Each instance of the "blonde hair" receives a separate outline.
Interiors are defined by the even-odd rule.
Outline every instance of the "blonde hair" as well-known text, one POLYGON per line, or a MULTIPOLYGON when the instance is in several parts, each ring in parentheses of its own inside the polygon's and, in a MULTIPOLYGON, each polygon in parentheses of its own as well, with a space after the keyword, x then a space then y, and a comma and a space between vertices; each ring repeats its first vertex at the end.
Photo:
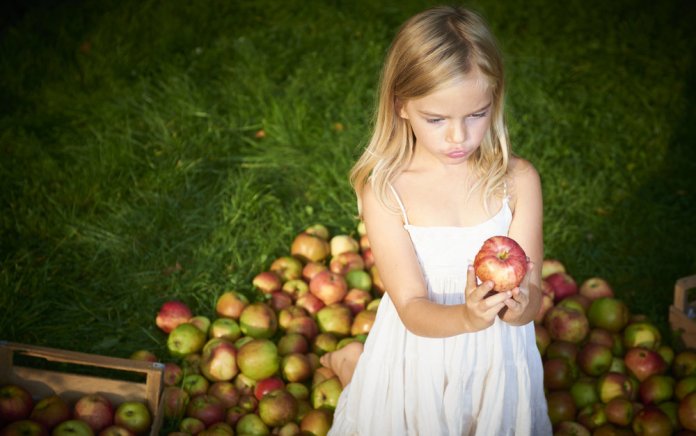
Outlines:
POLYGON ((388 51, 382 72, 372 135, 366 148, 351 171, 350 181, 359 197, 366 184, 371 183, 377 199, 386 207, 394 211, 398 210, 388 193, 389 184, 410 161, 414 153, 415 141, 409 122, 398 115, 399 105, 411 99, 422 97, 451 84, 470 72, 478 70, 486 80, 492 97, 491 115, 491 125, 480 146, 472 157, 477 179, 472 190, 482 186, 485 202, 502 189, 510 155, 509 141, 504 116, 504 79, 502 57, 495 40, 483 18, 474 12, 460 7, 441 6, 426 10, 412 17, 401 26, 388 51))

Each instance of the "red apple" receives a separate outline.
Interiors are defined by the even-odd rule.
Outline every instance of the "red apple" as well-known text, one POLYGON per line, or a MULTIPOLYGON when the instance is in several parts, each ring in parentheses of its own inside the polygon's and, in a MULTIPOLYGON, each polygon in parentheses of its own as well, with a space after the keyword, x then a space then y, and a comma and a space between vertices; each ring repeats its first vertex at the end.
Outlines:
POLYGON ((188 404, 190 400, 190 395, 186 390, 178 386, 168 386, 163 389, 161 399, 161 404, 163 408, 163 414, 165 418, 178 420, 184 416, 188 404))
POLYGON ((305 281, 309 282, 316 274, 322 271, 328 270, 328 266, 320 262, 307 262, 303 268, 302 277, 305 281))
POLYGON ((539 352, 542 357, 544 356, 547 348, 551 344, 551 339, 550 335, 546 329, 546 328, 539 324, 535 324, 535 340, 537 348, 539 352))
POLYGON ((687 395, 679 401, 678 408, 678 415, 679 421, 684 428, 691 431, 696 431, 696 392, 687 395))
POLYGON ((605 404, 605 412, 607 417, 607 421, 613 424, 624 426, 629 426, 633 420, 635 409, 632 401, 622 397, 616 397, 605 404))
POLYGON ((575 343, 579 343, 584 340, 589 332, 589 324, 588 319, 585 314, 579 311, 559 306, 554 306, 547 314, 544 321, 544 325, 547 329, 553 340, 561 340, 575 343))
POLYGON ((554 340, 553 337, 551 342, 547 348, 546 354, 546 358, 550 359, 558 357, 563 358, 571 362, 575 363, 579 349, 579 344, 562 340, 554 340))
POLYGON ((280 366, 280 358, 275 343, 268 339, 255 339, 241 346, 238 352, 237 359, 237 363, 242 374, 254 380, 261 380, 276 374, 280 366))
POLYGON ((577 378, 577 371, 573 365, 568 360, 561 358, 551 358, 546 360, 543 362, 544 376, 543 383, 546 388, 551 391, 558 390, 569 390, 577 378))
POLYGON ((572 276, 565 272, 557 272, 550 275, 545 278, 546 282, 551 286, 554 294, 554 301, 558 302, 569 296, 577 294, 578 290, 578 287, 576 282, 572 276))
POLYGON ((220 295, 217 300, 215 309, 218 316, 227 318, 238 319, 242 311, 250 303, 247 297, 240 293, 235 291, 227 291, 220 295))
POLYGON ((381 296, 385 293, 385 289, 378 270, 375 264, 369 270, 372 280, 373 285, 372 290, 377 298, 381 296))
POLYGON ((48 436, 49 432, 45 426, 38 422, 28 419, 24 419, 12 422, 5 426, 0 426, 0 436, 48 436))
POLYGON ((245 411, 248 413, 252 413, 256 411, 258 404, 258 399, 252 394, 243 394, 240 398, 238 405, 245 411))
POLYGON ((661 374, 653 374, 641 382, 639 386, 639 397, 643 404, 658 404, 672 398, 674 394, 675 381, 673 377, 661 374))
POLYGON ((237 405, 239 400, 240 394, 234 384, 230 381, 218 381, 211 384, 207 392, 208 395, 211 395, 219 399, 225 408, 229 408, 237 405))
POLYGON ((271 307, 261 302, 257 302, 251 304, 244 308, 239 318, 239 322, 242 333, 253 338, 270 338, 275 334, 278 324, 277 316, 271 307))
POLYGON ((547 258, 542 261, 541 277, 544 279, 552 274, 559 272, 566 272, 566 269, 564 265, 560 260, 551 258, 547 258))
POLYGON ((180 324, 187 322, 193 315, 189 307, 183 302, 175 300, 164 302, 156 315, 156 324, 160 329, 166 333, 170 333, 174 328, 180 324))
POLYGON ((331 256, 334 257, 342 253, 349 252, 358 253, 360 247, 358 241, 350 235, 342 234, 341 235, 337 235, 331 238, 330 243, 330 248, 331 256))
POLYGON ((558 423, 556 427, 555 426, 554 436, 591 436, 590 430, 578 422, 572 421, 563 421, 558 423))
POLYGON ((295 420, 298 412, 298 404, 297 399, 284 389, 278 389, 268 393, 260 399, 258 406, 258 413, 262 421, 269 427, 280 427, 295 420))
POLYGON ((290 321, 288 326, 286 330, 286 334, 298 333, 302 335, 309 341, 313 341, 318 333, 318 327, 317 323, 315 319, 309 316, 302 316, 294 318, 290 321))
POLYGON ((344 304, 348 307, 354 315, 361 311, 366 309, 368 303, 372 300, 372 296, 369 290, 365 290, 356 288, 351 288, 347 293, 342 302, 344 304))
POLYGON ((211 382, 231 380, 238 372, 236 361, 237 350, 233 343, 221 338, 211 338, 202 349, 200 367, 201 374, 205 376, 211 382))
POLYGON ((282 280, 284 282, 291 280, 300 279, 302 276, 303 263, 298 259, 291 256, 281 256, 273 261, 269 267, 270 271, 276 273, 282 280))
MULTIPOLYGON (((135 436, 135 434, 129 430, 124 427, 116 425, 111 425, 98 433, 98 436, 135 436)), ((169 433, 169 436, 176 436, 176 433, 169 433)))
POLYGON ((322 271, 314 276, 309 283, 310 292, 322 301, 326 305, 328 305, 339 302, 344 298, 348 290, 346 281, 342 275, 329 271, 322 271))
POLYGON ((653 405, 649 405, 637 412, 634 417, 631 427, 635 434, 640 435, 671 435, 674 429, 670 419, 661 409, 653 405))
POLYGON ((556 425, 564 421, 574 421, 577 409, 575 405, 572 397, 568 391, 565 390, 551 391, 547 394, 548 414, 552 425, 556 425))
POLYGON ((363 249, 362 254, 363 260, 365 267, 366 270, 368 270, 373 266, 375 265, 375 261, 373 252, 371 248, 368 248, 364 250, 363 249))
POLYGON ((278 389, 282 389, 285 387, 285 383, 280 377, 276 376, 272 376, 261 380, 258 380, 254 388, 253 394, 257 400, 261 400, 264 396, 270 392, 278 389))
POLYGON ((13 384, 7 384, 0 387, 0 423, 5 423, 22 420, 28 418, 34 406, 33 398, 30 392, 21 386, 13 384))
POLYGON ((330 254, 330 246, 328 241, 323 238, 306 232, 302 232, 296 236, 291 245, 291 254, 304 262, 321 262, 330 254))
POLYGON ((307 355, 300 353, 290 353, 282 358, 280 368, 283 379, 290 383, 297 382, 303 382, 309 380, 312 375, 312 366, 307 355))
POLYGON ((364 310, 355 315, 351 325, 350 336, 366 335, 369 333, 373 326, 376 319, 376 310, 364 310))
POLYGON ((355 271, 364 271, 364 261, 361 255, 356 252, 342 252, 337 255, 332 257, 329 263, 329 270, 337 274, 345 276, 348 272, 355 271))
POLYGON ((179 426, 179 430, 189 435, 196 435, 205 430, 205 424, 200 420, 196 418, 186 416, 180 421, 179 426))
POLYGON ((579 294, 584 296, 592 300, 603 297, 615 297, 612 289, 608 282, 602 278, 598 277, 592 277, 585 280, 580 286, 579 290, 579 294))
POLYGON ((225 408, 220 400, 215 396, 207 394, 202 394, 191 398, 186 410, 186 415, 198 419, 204 423, 206 427, 225 420, 225 408))
POLYGON ((610 347, 605 345, 591 342, 587 342, 581 347, 577 356, 578 367, 587 375, 596 377, 607 372, 610 368, 613 360, 613 355, 610 347))
POLYGON ((326 435, 331 427, 333 420, 333 411, 322 409, 311 409, 301 418, 300 427, 301 431, 307 434, 318 435, 326 435))
POLYGON ((254 288, 258 290, 264 294, 271 294, 269 293, 280 291, 282 287, 283 283, 282 279, 279 275, 272 271, 264 271, 255 275, 252 280, 252 284, 254 288))
POLYGON ((521 246, 514 239, 504 236, 495 236, 486 240, 478 252, 474 260, 474 266, 477 277, 482 281, 492 281, 494 284, 493 290, 499 292, 510 290, 518 286, 521 282, 527 272, 527 257, 521 246))
POLYGON ((72 416, 70 408, 68 404, 64 399, 57 395, 50 395, 39 400, 35 405, 29 417, 30 420, 37 422, 43 425, 46 429, 50 430, 58 424, 71 418, 72 416))
POLYGON ((133 360, 144 361, 153 363, 159 361, 158 357, 151 351, 142 349, 140 350, 136 350, 128 357, 133 360))
POLYGON ((78 399, 73 408, 73 417, 87 423, 94 432, 97 433, 104 428, 113 424, 114 414, 114 408, 110 400, 103 395, 96 393, 84 395, 78 399))
POLYGON ((305 310, 309 315, 315 316, 318 311, 325 306, 325 303, 312 293, 306 293, 296 299, 295 305, 305 310))
POLYGON ((368 237, 367 234, 360 234, 358 239, 360 251, 363 252, 366 250, 371 248, 370 242, 368 237))
POLYGON ((270 294, 270 298, 268 299, 268 303, 273 310, 277 313, 281 310, 285 308, 289 307, 293 305, 293 299, 291 295, 284 291, 278 291, 270 294))
POLYGON ((145 403, 133 400, 131 401, 126 401, 118 405, 114 413, 114 422, 115 424, 126 428, 136 434, 146 434, 150 429, 152 422, 152 416, 150 411, 145 403))
POLYGON ((624 357, 624 361, 628 370, 638 381, 642 382, 650 376, 654 374, 662 374, 667 371, 668 367, 660 355, 654 351, 642 348, 629 348, 624 357))
POLYGON ((554 305, 553 297, 546 294, 541 294, 541 304, 537 313, 534 319, 535 324, 542 324, 548 312, 554 305))

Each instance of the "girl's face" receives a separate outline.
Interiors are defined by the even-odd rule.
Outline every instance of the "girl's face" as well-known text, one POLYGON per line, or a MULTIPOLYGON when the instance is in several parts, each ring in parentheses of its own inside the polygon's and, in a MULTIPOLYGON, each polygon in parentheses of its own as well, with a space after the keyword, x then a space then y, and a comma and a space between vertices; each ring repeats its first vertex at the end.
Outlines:
POLYGON ((444 164, 455 164, 465 162, 479 147, 490 125, 492 106, 492 97, 485 80, 480 73, 472 72, 454 84, 422 97, 409 100, 400 108, 399 115, 410 123, 416 139, 415 158, 434 159, 444 164))

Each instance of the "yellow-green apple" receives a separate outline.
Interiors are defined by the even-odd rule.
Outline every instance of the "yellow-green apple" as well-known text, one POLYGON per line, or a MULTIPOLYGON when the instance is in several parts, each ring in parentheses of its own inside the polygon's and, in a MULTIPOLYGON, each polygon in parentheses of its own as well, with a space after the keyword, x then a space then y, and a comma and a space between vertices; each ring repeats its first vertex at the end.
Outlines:
POLYGON ((291 382, 286 385, 286 390, 292 394, 296 399, 301 400, 305 400, 309 399, 310 392, 308 387, 305 383, 295 382, 291 382))
POLYGON ((318 435, 326 435, 331 427, 333 420, 333 411, 324 409, 311 409, 301 418, 300 427, 301 431, 307 434, 318 435))
POLYGON ((296 306, 301 308, 305 310, 309 315, 315 316, 318 311, 325 306, 324 302, 316 296, 310 292, 311 293, 306 293, 298 297, 295 303, 296 306))
POLYGON ((281 329, 286 330, 291 320, 297 317, 303 316, 307 316, 308 312, 303 308, 299 306, 292 306, 280 310, 277 315, 278 323, 281 329))
POLYGON ((60 423, 71 418, 72 416, 70 407, 66 401, 61 397, 55 394, 40 399, 34 406, 29 416, 30 420, 37 422, 43 425, 46 429, 50 430, 60 423))
POLYGON ((286 281, 283 285, 282 291, 286 293, 291 296, 293 301, 296 301, 299 296, 309 292, 309 286, 307 282, 303 279, 294 279, 286 281))
POLYGON ((685 429, 692 431, 696 431, 696 392, 692 392, 680 400, 678 406, 678 415, 679 421, 685 429))
POLYGON ((297 333, 302 335, 306 337, 309 342, 313 341, 316 336, 319 332, 319 328, 315 319, 309 316, 299 316, 291 320, 286 330, 286 334, 297 333))
POLYGON ((579 311, 556 305, 549 310, 544 320, 544 325, 547 329, 553 340, 561 340, 575 343, 579 343, 584 340, 589 332, 590 325, 585 314, 579 311))
POLYGON ((614 344, 614 334, 605 329, 596 327, 590 329, 587 338, 587 342, 595 343, 607 346, 608 347, 613 348, 614 344))
POLYGON ((328 270, 328 266, 321 262, 307 262, 303 268, 302 277, 305 281, 309 282, 315 275, 322 271, 328 270))
POLYGON ((658 404, 672 398, 674 394, 675 382, 674 378, 668 375, 660 374, 653 374, 641 382, 639 386, 638 395, 643 404, 658 404))
POLYGON ((671 399, 657 404, 657 407, 665 413, 669 418, 672 424, 674 429, 681 429, 682 425, 679 423, 678 412, 678 402, 671 399))
POLYGON ((164 417, 168 419, 177 420, 181 419, 184 415, 188 404, 190 400, 190 395, 186 390, 178 386, 168 386, 163 389, 161 397, 161 403, 164 417))
POLYGON ((309 351, 309 342, 307 338, 303 335, 299 333, 285 333, 277 342, 278 351, 279 355, 284 356, 291 353, 305 353, 309 351))
POLYGON ((552 341, 547 348, 546 355, 547 359, 555 358, 559 357, 564 359, 575 364, 580 345, 576 343, 560 340, 554 340, 552 337, 552 341))
POLYGON ((315 354, 321 355, 335 350, 338 342, 336 336, 331 333, 320 333, 314 338, 312 349, 315 354))
POLYGON ((187 434, 196 435, 205 430, 205 424, 200 420, 196 418, 186 416, 179 422, 179 430, 187 434))
POLYGON ((303 264, 300 260, 292 256, 282 256, 276 259, 270 264, 269 270, 277 274, 282 280, 284 282, 291 280, 300 279, 302 275, 303 264))
POLYGON ((621 426, 629 426, 633 420, 635 408, 633 402, 623 397, 615 397, 605 404, 605 411, 608 422, 621 426))
POLYGON ((636 435, 670 435, 673 433, 674 429, 670 419, 661 409, 654 405, 649 405, 636 412, 632 423, 631 428, 636 435))
POLYGON ((258 405, 258 413, 263 422, 271 428, 280 427, 295 420, 298 412, 298 403, 297 399, 284 389, 277 389, 268 393, 261 398, 258 405))
POLYGON ((381 297, 385 292, 384 284, 383 283, 377 267, 375 264, 369 270, 372 280, 372 290, 376 297, 381 297))
POLYGON ((195 326, 204 333, 207 337, 210 326, 212 322, 211 322, 210 318, 204 315, 195 315, 188 320, 188 324, 189 323, 195 326))
POLYGON ((366 308, 366 310, 377 310, 380 303, 381 302, 381 298, 375 298, 369 302, 366 308))
POLYGON ((76 401, 73 407, 73 418, 86 422, 95 433, 114 423, 114 408, 112 402, 104 395, 97 393, 91 393, 82 396, 76 401))
POLYGON ((358 235, 362 236, 367 235, 367 230, 364 221, 360 220, 357 224, 356 226, 356 230, 358 234, 358 235))
POLYGON ((60 423, 55 427, 51 433, 52 436, 93 436, 94 432, 87 423, 79 419, 70 419, 60 423))
POLYGON ((583 425, 586 428, 593 430, 607 423, 607 419, 603 404, 598 403, 594 403, 585 406, 579 409, 576 416, 576 421, 583 425))
POLYGON ((606 403, 617 397, 624 398, 631 401, 636 398, 638 386, 634 384, 631 378, 626 374, 615 372, 608 372, 597 378, 597 391, 601 402, 606 403))
POLYGON ((23 387, 16 384, 7 384, 0 387, 0 423, 7 423, 28 418, 34 406, 34 402, 31 393, 23 387))
POLYGON ((364 235, 359 235, 358 239, 360 251, 364 252, 366 250, 370 249, 371 247, 369 239, 367 235, 363 234, 364 235))
MULTIPOLYGON (((279 427, 277 431, 277 436, 295 436, 300 434, 301 432, 298 422, 289 422, 284 425, 279 427)), ((298 413, 299 411, 299 401, 298 403, 298 413)))
POLYGON ((214 319, 211 323, 208 333, 209 338, 221 338, 233 342, 240 338, 242 335, 241 329, 238 323, 235 319, 222 317, 214 319))
POLYGON ((359 336, 354 336, 356 337, 351 336, 345 337, 339 340, 336 349, 339 350, 346 346, 347 345, 354 342, 360 342, 360 336, 367 336, 365 335, 361 335, 359 336))
POLYGON ((617 333, 622 331, 629 322, 630 312, 626 304, 621 300, 611 297, 601 297, 593 300, 587 313, 587 317, 592 327, 598 327, 603 328, 611 332, 617 333))
POLYGON ((261 380, 258 380, 254 388, 253 393, 257 400, 261 400, 265 395, 272 391, 279 389, 284 389, 285 383, 280 377, 276 376, 272 376, 261 380))
POLYGON ((205 429, 205 430, 198 434, 198 436, 230 436, 234 435, 234 428, 229 424, 225 422, 218 422, 205 429))
POLYGON ((558 390, 569 390, 578 376, 576 367, 567 360, 563 358, 547 358, 543 363, 544 375, 543 379, 544 387, 551 391, 558 390))
POLYGON ((543 259, 541 273, 542 279, 544 279, 552 274, 560 272, 566 272, 565 266, 560 260, 553 258, 547 258, 543 259))
POLYGON ((343 388, 338 377, 332 377, 318 384, 311 389, 311 400, 312 406, 316 409, 322 409, 335 410, 338 403, 338 400, 343 388))
POLYGON ((556 272, 546 277, 545 280, 552 288, 554 295, 554 301, 558 302, 569 296, 578 294, 578 285, 572 276, 565 272, 556 272))
POLYGON ((150 362, 154 363, 159 361, 156 355, 150 350, 141 349, 133 352, 129 357, 130 359, 134 360, 150 362))
POLYGON ((372 310, 363 310, 356 315, 353 319, 351 326, 350 335, 355 336, 363 334, 366 335, 369 333, 373 326, 376 319, 376 311, 372 310))
POLYGON ((162 304, 156 316, 156 324, 160 329, 166 333, 170 333, 174 328, 180 324, 187 322, 193 315, 189 307, 183 302, 176 300, 170 300, 162 304))
POLYGON ((282 378, 288 382, 303 382, 309 380, 312 375, 312 366, 306 354, 298 353, 291 353, 282 357, 280 368, 282 378))
POLYGON ((241 398, 242 395, 253 395, 253 391, 256 384, 256 380, 246 376, 242 372, 235 377, 233 381, 235 387, 239 393, 241 398))
POLYGON ((305 233, 319 237, 327 241, 329 240, 330 234, 329 230, 324 224, 316 223, 309 226, 305 229, 305 233))
POLYGON ((519 285, 527 272, 527 257, 523 249, 514 239, 504 236, 493 236, 485 241, 474 258, 474 266, 476 275, 482 282, 489 281, 493 283, 493 291, 500 292, 511 290, 519 285))
POLYGON ((208 395, 212 395, 220 400, 224 408, 229 408, 238 404, 240 395, 239 392, 235 386, 231 381, 218 381, 211 384, 207 392, 208 395))
POLYGON ((345 279, 349 289, 357 289, 362 290, 366 292, 370 291, 372 287, 372 280, 369 273, 363 269, 357 270, 351 270, 345 274, 345 279))
POLYGON ((542 357, 544 356, 547 348, 551 342, 551 338, 546 328, 539 324, 535 324, 535 340, 537 348, 539 352, 542 357))
POLYGON ((356 288, 350 288, 347 293, 342 302, 344 304, 348 307, 354 315, 366 309, 368 303, 372 300, 372 296, 369 290, 365 290, 356 288))
POLYGON ((566 390, 555 390, 557 391, 552 391, 547 394, 547 399, 548 413, 551 424, 555 426, 564 421, 574 421, 576 416, 577 409, 570 393, 566 390))
POLYGON ((181 386, 192 397, 206 393, 210 385, 210 381, 206 377, 201 374, 185 374, 183 378, 181 386))
MULTIPOLYGON (((200 368, 201 354, 198 352, 190 354, 184 355, 179 362, 181 366, 183 374, 200 374, 200 368)), ((204 341, 203 345, 206 343, 204 341)))
POLYGON ((245 295, 235 291, 226 291, 219 296, 217 300, 215 309, 218 316, 227 318, 238 319, 244 308, 249 304, 249 300, 245 295))
POLYGON ((182 357, 190 354, 197 353, 202 349, 208 336, 200 329, 194 325, 188 322, 180 324, 169 333, 167 341, 167 347, 171 355, 175 357, 182 357))
POLYGON ((357 271, 364 270, 365 265, 362 255, 356 252, 342 252, 332 257, 329 263, 329 270, 337 274, 344 275, 351 271, 357 271))
POLYGON ((270 435, 270 428, 265 424, 258 414, 253 413, 249 413, 239 418, 235 426, 235 434, 242 435, 270 435))
POLYGON ((581 283, 579 290, 579 294, 584 296, 592 300, 602 297, 614 297, 613 289, 605 279, 598 277, 590 277, 581 283))
POLYGON ((674 394, 677 399, 680 400, 692 392, 696 392, 696 376, 688 376, 680 379, 676 382, 674 394))
POLYGON ((310 262, 321 262, 329 256, 330 252, 330 247, 329 243, 326 239, 306 232, 302 232, 295 237, 291 245, 291 255, 299 259, 305 263, 310 262))
POLYGON ((330 240, 330 248, 331 256, 334 257, 342 253, 349 252, 357 253, 359 250, 359 244, 357 240, 351 236, 346 234, 340 234, 333 236, 330 240))
POLYGON ((656 351, 659 353, 667 365, 671 367, 674 361, 675 355, 675 351, 670 345, 664 344, 658 347, 656 351))
POLYGON ((580 409, 588 405, 599 402, 599 398, 596 389, 596 380, 594 377, 582 376, 575 380, 572 384, 569 391, 576 405, 580 409))
POLYGON ((241 346, 238 352, 237 359, 237 363, 241 372, 246 376, 257 381, 275 375, 280 366, 280 357, 278 353, 277 347, 274 342, 268 339, 255 339, 241 346))
POLYGON ((634 376, 639 382, 642 382, 650 376, 656 374, 662 374, 666 372, 668 368, 665 362, 657 352, 639 347, 627 349, 624 359, 628 372, 634 376))
POLYGON ((146 404, 144 402, 133 400, 125 401, 118 405, 114 413, 114 423, 124 427, 136 434, 143 434, 148 433, 152 424, 152 415, 146 404))
POLYGON ((636 322, 628 324, 623 331, 623 345, 627 348, 641 347, 656 351, 661 346, 661 333, 655 325, 646 321, 641 322, 636 322))
POLYGON ((577 362, 580 369, 587 375, 596 377, 607 372, 611 366, 613 359, 613 355, 610 347, 609 346, 592 342, 588 342, 581 346, 577 356, 577 362))
POLYGON ((279 291, 282 289, 283 282, 280 276, 276 273, 272 271, 262 271, 254 276, 252 280, 252 284, 254 288, 264 294, 268 294, 279 291))
POLYGON ((344 298, 348 290, 346 281, 342 275, 329 271, 322 271, 314 276, 309 283, 310 293, 318 298, 326 305, 328 305, 339 302, 344 298))
POLYGON ((679 379, 689 376, 696 375, 696 351, 687 349, 679 352, 675 355, 674 360, 672 367, 672 370, 676 378, 679 379))
POLYGON ((221 422, 225 420, 225 408, 220 400, 215 396, 207 394, 202 394, 191 398, 187 406, 186 415, 200 420, 208 427, 218 422, 221 422))
POLYGON ((333 303, 322 308, 317 314, 317 323, 320 331, 334 334, 338 339, 351 335, 351 327, 353 319, 352 313, 348 307, 340 303, 333 303))
POLYGON ((267 302, 273 310, 277 313, 281 310, 288 307, 292 306, 294 302, 291 295, 284 291, 276 291, 267 296, 267 302))
POLYGON ((50 434, 46 427, 40 423, 29 419, 20 419, 22 420, 14 421, 4 426, 0 425, 0 436, 47 436, 50 434))
MULTIPOLYGON (((135 434, 129 430, 124 427, 113 424, 99 432, 97 436, 135 436, 135 434)), ((169 436, 176 436, 176 433, 169 433, 169 436)), ((187 436, 185 435, 178 435, 181 436, 187 436)))
POLYGON ((311 384, 312 389, 317 386, 323 382, 332 378, 338 378, 334 371, 327 367, 321 366, 314 371, 311 384))
POLYGON ((238 372, 236 361, 237 350, 232 342, 222 338, 211 338, 204 346, 202 350, 200 366, 201 374, 211 382, 231 380, 238 372))
POLYGON ((239 322, 242 333, 253 338, 269 338, 273 336, 277 330, 278 324, 277 315, 270 306, 262 302, 257 302, 249 305, 243 310, 239 318, 239 322))
POLYGON ((241 406, 237 405, 227 409, 226 411, 225 422, 230 425, 234 427, 242 416, 246 415, 247 413, 241 406))
POLYGON ((559 305, 563 307, 573 308, 573 309, 581 311, 586 314, 591 304, 591 300, 586 297, 579 294, 574 294, 566 297, 557 303, 559 305))
POLYGON ((258 404, 258 400, 253 394, 244 394, 240 396, 240 399, 238 404, 245 412, 249 413, 256 412, 258 404))
POLYGON ((554 305, 553 297, 547 294, 541 294, 541 303, 538 311, 534 319, 535 324, 543 324, 545 317, 548 312, 554 305))

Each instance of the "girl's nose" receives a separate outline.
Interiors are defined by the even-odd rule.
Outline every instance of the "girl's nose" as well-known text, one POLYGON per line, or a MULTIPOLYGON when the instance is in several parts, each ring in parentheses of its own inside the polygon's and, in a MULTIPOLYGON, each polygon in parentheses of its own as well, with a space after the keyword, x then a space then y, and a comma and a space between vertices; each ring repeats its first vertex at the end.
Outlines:
POLYGON ((464 122, 453 122, 448 130, 448 136, 446 139, 451 143, 460 144, 465 142, 467 134, 466 127, 464 122))

